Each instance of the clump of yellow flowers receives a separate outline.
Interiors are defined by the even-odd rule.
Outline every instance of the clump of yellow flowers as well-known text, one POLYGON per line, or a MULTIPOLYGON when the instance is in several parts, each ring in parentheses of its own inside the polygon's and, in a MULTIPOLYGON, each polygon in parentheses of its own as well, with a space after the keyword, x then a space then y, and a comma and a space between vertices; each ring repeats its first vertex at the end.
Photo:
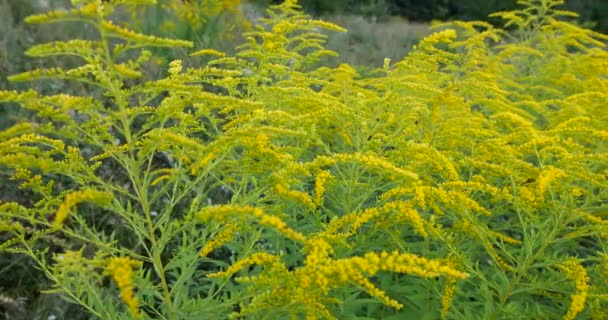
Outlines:
POLYGON ((120 291, 120 299, 127 305, 129 312, 133 318, 137 319, 141 318, 139 310, 139 301, 135 295, 133 281, 133 268, 139 265, 129 257, 115 257, 109 259, 105 272, 112 277, 120 291))
MULTIPOLYGON (((245 41, 230 54, 190 41, 147 35, 120 19, 129 13, 138 18, 141 5, 167 6, 178 15, 175 26, 186 21, 194 28, 207 22, 200 15, 236 10, 238 1, 124 0, 72 0, 73 8, 45 13, 26 18, 31 24, 81 22, 93 26, 91 37, 35 45, 25 53, 32 57, 77 56, 83 64, 29 70, 8 78, 15 82, 52 79, 79 82, 79 89, 45 94, 34 91, 0 91, 0 102, 17 104, 28 112, 28 118, 0 131, 0 173, 6 173, 14 192, 3 193, 0 203, 1 251, 28 256, 53 284, 50 290, 83 307, 83 318, 110 319, 420 319, 520 319, 603 319, 608 308, 607 260, 608 213, 608 64, 607 37, 573 23, 574 14, 560 9, 561 0, 524 0, 521 9, 493 14, 505 20, 504 28, 480 21, 442 23, 403 58, 367 71, 340 62, 336 53, 325 48, 326 31, 343 32, 341 27, 306 16, 294 0, 271 6, 255 28, 243 34, 245 41), (165 77, 157 80, 149 66, 157 57, 145 47, 192 50, 191 57, 172 58, 165 77)), ((171 29, 146 20, 159 35, 171 29)))

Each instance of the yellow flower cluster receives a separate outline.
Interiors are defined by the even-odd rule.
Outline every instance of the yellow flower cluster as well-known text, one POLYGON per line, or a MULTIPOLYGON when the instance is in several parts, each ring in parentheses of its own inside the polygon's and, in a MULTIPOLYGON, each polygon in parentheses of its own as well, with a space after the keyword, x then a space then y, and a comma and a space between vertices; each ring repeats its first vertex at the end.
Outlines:
POLYGON ((307 193, 300 191, 295 190, 291 190, 282 184, 276 184, 273 189, 279 195, 285 198, 293 200, 301 203, 312 210, 316 209, 315 203, 307 193))
POLYGON ((133 31, 114 24, 110 21, 104 20, 101 25, 104 31, 113 36, 122 39, 126 41, 132 41, 143 45, 144 44, 151 46, 170 47, 174 47, 181 46, 190 48, 195 45, 190 41, 170 39, 166 38, 162 38, 141 34, 133 31))
POLYGON ((12 138, 6 141, 0 142, 0 151, 9 153, 8 152, 15 148, 16 145, 27 144, 37 144, 49 146, 58 151, 63 151, 65 147, 64 142, 36 134, 26 134, 18 137, 12 138))
POLYGON ((319 20, 303 20, 305 21, 300 20, 299 23, 304 23, 302 24, 310 25, 321 28, 331 31, 340 32, 347 32, 347 30, 336 24, 325 21, 319 20))
POLYGON ((372 295, 378 298, 386 304, 398 309, 403 306, 399 303, 386 297, 384 292, 377 288, 367 281, 367 277, 372 276, 381 271, 388 271, 411 274, 428 278, 440 276, 447 276, 454 279, 464 279, 468 277, 466 273, 459 271, 439 260, 433 260, 407 253, 400 253, 396 251, 391 253, 385 252, 378 253, 370 252, 366 253, 363 257, 357 257, 335 260, 331 259, 327 259, 323 265, 316 266, 317 271, 308 275, 309 277, 316 278, 314 283, 321 286, 320 289, 326 292, 330 287, 339 286, 352 281, 361 285, 372 295))
POLYGON ((190 54, 190 56, 195 56, 210 55, 222 57, 225 56, 225 53, 212 49, 201 49, 203 50, 199 50, 190 54))
POLYGON ((207 276, 211 278, 224 277, 230 276, 235 273, 246 267, 253 265, 264 265, 269 267, 282 265, 278 257, 267 253, 255 253, 255 254, 240 260, 232 265, 222 272, 216 272, 207 276))
POLYGON ((67 195, 57 210, 53 224, 54 228, 61 228, 64 222, 68 217, 73 207, 79 203, 84 202, 92 202, 99 205, 103 206, 107 205, 111 202, 113 198, 112 194, 92 189, 85 189, 73 192, 67 195))
POLYGON ((439 171, 445 174, 446 180, 458 180, 459 176, 454 163, 444 154, 440 152, 426 143, 412 144, 405 145, 404 152, 407 152, 408 156, 416 158, 419 161, 423 162, 428 165, 431 165, 439 171))
POLYGON ((331 181, 333 177, 329 171, 325 170, 323 170, 317 174, 315 181, 315 196, 314 201, 317 206, 321 206, 323 203, 324 197, 326 190, 327 184, 331 181))
MULTIPOLYGON (((18 123, 13 126, 8 128, 1 132, 0 133, 0 141, 1 141, 23 134, 29 133, 38 126, 34 123, 24 122, 20 123, 18 123)), ((2 99, 0 96, 0 100, 2 99)))
POLYGON ((517 190, 518 192, 516 200, 518 202, 526 207, 529 207, 534 208, 538 206, 540 202, 539 197, 536 193, 533 188, 528 187, 524 186, 520 186, 517 190))
POLYGON ((564 272, 566 276, 574 282, 577 291, 571 296, 571 302, 570 307, 564 316, 563 320, 574 320, 581 311, 584 310, 589 288, 587 271, 585 269, 576 259, 571 259, 558 266, 564 272))
POLYGON ((339 229, 344 229, 348 228, 345 235, 350 235, 356 233, 358 229, 364 224, 374 219, 381 214, 380 208, 368 208, 361 212, 356 211, 356 212, 349 213, 338 218, 332 220, 329 224, 325 229, 324 234, 335 234, 341 230, 339 229))
POLYGON ((126 304, 132 317, 139 319, 141 316, 139 309, 139 302, 137 296, 135 298, 133 280, 133 268, 139 265, 129 257, 114 257, 109 259, 106 269, 106 273, 112 277, 120 291, 121 300, 126 304))
POLYGON ((446 281, 444 292, 442 296, 441 303, 442 307, 441 312, 441 318, 444 319, 447 317, 448 310, 451 305, 456 289, 457 279, 456 278, 448 277, 446 281))
POLYGON ((90 158, 89 161, 94 162, 113 157, 118 154, 126 152, 132 148, 132 145, 127 144, 123 144, 118 146, 108 147, 106 151, 90 158))
POLYGON ((196 176, 201 168, 205 168, 216 156, 216 154, 212 152, 208 152, 208 153, 194 164, 190 170, 191 174, 196 176))
MULTIPOLYGON (((463 211, 464 209, 468 209, 474 211, 490 216, 492 213, 477 202, 462 192, 458 191, 445 190, 444 188, 433 187, 420 184, 417 184, 413 187, 401 187, 392 189, 380 196, 382 200, 404 195, 413 195, 419 206, 424 209, 426 205, 434 209, 437 214, 443 214, 444 211, 439 204, 457 211, 463 211)), ((443 185, 441 187, 454 185, 451 182, 443 185)))
POLYGON ((400 201, 397 201, 388 203, 381 208, 384 210, 394 210, 411 222, 413 225, 415 230, 424 238, 428 237, 428 234, 425 228, 425 221, 421 218, 419 214, 409 203, 400 201))
POLYGON ((179 74, 182 70, 182 60, 176 59, 178 60, 174 60, 169 63, 169 69, 168 71, 170 75, 175 76, 179 74))
POLYGON ((392 173, 394 179, 405 178, 409 180, 418 180, 418 175, 411 171, 398 167, 386 160, 373 155, 367 155, 360 153, 346 154, 348 153, 337 153, 330 156, 318 156, 309 166, 323 166, 334 165, 338 163, 353 162, 357 162, 371 168, 383 170, 388 173, 392 173))
POLYGON ((549 188, 551 184, 557 180, 566 176, 565 172, 559 169, 552 166, 547 166, 541 173, 538 180, 538 192, 541 196, 545 194, 549 188))
POLYGON ((442 31, 436 32, 424 38, 421 42, 420 46, 432 46, 438 43, 445 42, 451 42, 456 36, 457 35, 455 30, 453 29, 447 29, 442 31))
MULTIPOLYGON (((262 265, 267 267, 261 272, 267 276, 256 276, 255 279, 273 279, 270 284, 276 288, 272 292, 282 291, 290 296, 293 301, 302 301, 313 309, 321 312, 326 309, 319 301, 326 300, 325 295, 332 289, 350 283, 358 284, 367 292, 389 306, 398 309, 404 307, 401 303, 388 297, 385 292, 370 282, 368 278, 382 271, 388 271, 411 274, 429 278, 444 276, 448 276, 448 287, 442 303, 446 311, 453 295, 456 280, 468 278, 468 274, 457 270, 449 264, 439 260, 433 260, 411 254, 395 252, 366 253, 363 257, 356 257, 340 259, 332 259, 333 249, 322 237, 314 237, 307 240, 305 246, 305 251, 307 255, 305 265, 292 271, 288 271, 278 257, 267 253, 256 253, 233 264, 224 271, 209 275, 209 277, 227 277, 251 265, 262 265), (295 280, 300 286, 284 286, 286 282, 295 280), (320 293, 320 296, 312 298, 320 293)), ((245 277, 239 281, 252 281, 253 277, 245 277)))
MULTIPOLYGON (((333 248, 325 239, 320 236, 314 236, 306 240, 304 249, 305 255, 306 253, 305 265, 312 269, 314 269, 321 265, 325 263, 334 252, 333 248)), ((310 283, 310 281, 303 281, 306 283, 310 283)))
POLYGON ((114 70, 119 74, 125 78, 138 78, 142 76, 141 72, 131 67, 126 64, 114 64, 114 70))
POLYGON ((302 242, 306 239, 304 235, 290 228, 279 218, 275 216, 266 214, 260 208, 247 206, 248 207, 242 207, 231 205, 219 205, 221 206, 206 207, 197 214, 197 218, 203 221, 207 221, 213 218, 222 221, 226 221, 232 216, 240 217, 238 216, 254 216, 260 224, 271 227, 290 239, 302 242))
POLYGON ((228 224, 223 230, 216 234, 214 238, 206 243, 200 251, 200 257, 206 257, 210 253, 216 248, 222 245, 231 240, 234 236, 237 230, 237 226, 234 224, 228 224))
POLYGON ((56 10, 41 14, 28 16, 25 20, 25 22, 34 24, 54 22, 75 17, 79 17, 92 18, 97 17, 98 11, 98 6, 94 3, 89 3, 77 9, 67 10, 56 10))

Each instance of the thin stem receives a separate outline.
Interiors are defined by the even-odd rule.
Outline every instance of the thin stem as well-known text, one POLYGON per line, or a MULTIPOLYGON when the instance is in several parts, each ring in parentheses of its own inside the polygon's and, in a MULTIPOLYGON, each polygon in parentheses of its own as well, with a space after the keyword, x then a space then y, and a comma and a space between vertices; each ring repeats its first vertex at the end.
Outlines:
MULTIPOLYGON (((125 164, 125 168, 129 176, 145 217, 148 230, 148 238, 151 243, 151 260, 155 271, 160 280, 164 298, 164 304, 166 305, 168 313, 168 319, 177 319, 175 315, 170 291, 168 283, 166 279, 164 266, 161 258, 162 248, 158 243, 155 233, 156 229, 152 220, 148 195, 148 186, 144 185, 139 176, 135 173, 139 172, 139 167, 137 164, 136 154, 133 142, 133 134, 130 127, 130 123, 127 108, 128 104, 121 89, 114 86, 113 79, 102 72, 101 76, 105 76, 108 85, 109 95, 115 99, 115 102, 120 112, 120 119, 125 141, 129 147, 129 158, 125 164)), ((106 66, 106 70, 113 70, 113 66, 114 62, 110 53, 108 37, 103 28, 99 27, 103 46, 105 53, 104 58, 106 66)), ((101 25, 101 17, 98 24, 101 25)), ((147 180, 143 179, 144 183, 147 180)))

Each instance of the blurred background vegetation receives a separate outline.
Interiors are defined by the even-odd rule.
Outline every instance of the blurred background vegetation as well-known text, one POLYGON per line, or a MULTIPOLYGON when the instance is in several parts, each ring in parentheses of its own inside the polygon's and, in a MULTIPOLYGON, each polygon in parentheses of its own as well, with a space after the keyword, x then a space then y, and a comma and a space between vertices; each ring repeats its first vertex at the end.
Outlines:
MULTIPOLYGON (((431 20, 486 20, 489 13, 516 8, 516 0, 300 0, 304 10, 318 18, 336 23, 348 29, 344 34, 328 34, 328 48, 340 53, 340 61, 355 66, 363 71, 368 68, 380 67, 385 57, 395 60, 401 59, 420 39, 430 33, 429 28, 431 20)), ((194 49, 211 48, 231 53, 242 40, 241 34, 250 29, 263 14, 266 6, 279 0, 158 0, 158 5, 141 10, 118 13, 117 22, 143 33, 192 40, 197 44, 194 49)), ((23 52, 33 44, 66 39, 94 37, 94 30, 88 29, 81 24, 58 24, 51 28, 23 24, 23 19, 31 14, 69 7, 70 0, 0 0, 0 89, 23 90, 32 89, 45 94, 68 93, 89 94, 91 89, 78 84, 52 81, 18 84, 9 83, 6 79, 8 75, 45 66, 78 64, 73 59, 62 57, 44 60, 30 59, 23 52)), ((39 293, 48 286, 45 276, 37 271, 28 259, 0 253, 0 319, 85 319, 86 315, 76 307, 62 302, 58 297, 39 293)), ((568 0, 564 8, 580 13, 580 23, 599 32, 608 33, 608 0, 568 0)), ((18 189, 10 179, 10 173, 4 168, 0 168, 0 202, 27 199, 28 193, 18 189)), ((155 64, 150 66, 148 76, 154 78, 162 76, 170 60, 187 57, 187 52, 157 49, 155 64)), ((14 105, 0 104, 0 131, 31 116, 14 105)), ((0 232, 0 244, 4 240, 0 232)))
MULTIPOLYGON (((450 20, 454 19, 465 20, 487 20, 488 14, 499 11, 517 9, 517 0, 303 0, 299 1, 307 11, 316 15, 324 14, 347 13, 383 19, 392 16, 399 16, 405 18, 409 21, 426 22, 433 20, 450 20)), ((564 9, 576 12, 580 15, 581 20, 588 22, 590 27, 597 31, 604 33, 608 32, 608 0, 566 0, 564 9)), ((257 0, 256 2, 263 4, 268 4, 269 0, 257 0)), ((271 0, 273 4, 281 1, 271 0)))

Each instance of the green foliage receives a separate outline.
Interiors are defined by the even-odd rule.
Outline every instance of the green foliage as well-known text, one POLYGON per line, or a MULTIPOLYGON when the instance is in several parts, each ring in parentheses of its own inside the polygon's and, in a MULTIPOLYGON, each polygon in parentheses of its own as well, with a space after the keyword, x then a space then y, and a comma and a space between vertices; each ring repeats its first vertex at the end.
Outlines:
MULTIPOLYGON (((384 18, 388 16, 400 16, 412 21, 425 22, 436 20, 452 20, 456 19, 467 20, 488 20, 488 15, 494 12, 508 10, 516 10, 519 2, 515 0, 330 0, 307 0, 301 1, 305 11, 318 15, 341 13, 355 14, 375 18, 384 18)), ((582 22, 592 27, 595 31, 608 32, 608 19, 604 16, 608 9, 608 2, 601 0, 571 0, 564 3, 565 9, 578 13, 582 22)), ((280 1, 258 0, 253 2, 265 4, 280 1)), ((500 25, 500 20, 490 20, 493 24, 500 25)))
POLYGON ((143 47, 193 47, 194 43, 140 34, 110 21, 119 6, 154 4, 154 0, 73 0, 74 9, 27 17, 29 23, 83 22, 98 30, 98 37, 36 45, 25 52, 32 57, 67 55, 82 59, 78 67, 38 69, 9 77, 13 81, 56 79, 82 82, 99 90, 76 95, 45 95, 35 91, 0 91, 0 101, 15 103, 37 115, 31 122, 20 122, 0 133, 0 169, 10 172, 14 183, 31 194, 26 199, 0 203, 1 250, 32 259, 53 285, 47 290, 81 306, 93 319, 220 319, 224 318, 391 319, 606 318, 608 287, 607 216, 608 178, 608 54, 604 36, 558 19, 573 14, 557 9, 558 0, 521 1, 523 10, 495 14, 517 30, 513 34, 483 22, 455 22, 438 26, 439 31, 423 39, 409 55, 393 64, 388 58, 382 67, 363 77, 349 65, 319 66, 320 58, 336 54, 324 48, 325 37, 319 30, 345 31, 334 24, 310 19, 293 0, 273 7, 232 56, 208 48, 192 53, 193 59, 207 59, 201 68, 184 68, 181 59, 170 62, 167 78, 147 80, 141 76, 152 54, 143 47))

